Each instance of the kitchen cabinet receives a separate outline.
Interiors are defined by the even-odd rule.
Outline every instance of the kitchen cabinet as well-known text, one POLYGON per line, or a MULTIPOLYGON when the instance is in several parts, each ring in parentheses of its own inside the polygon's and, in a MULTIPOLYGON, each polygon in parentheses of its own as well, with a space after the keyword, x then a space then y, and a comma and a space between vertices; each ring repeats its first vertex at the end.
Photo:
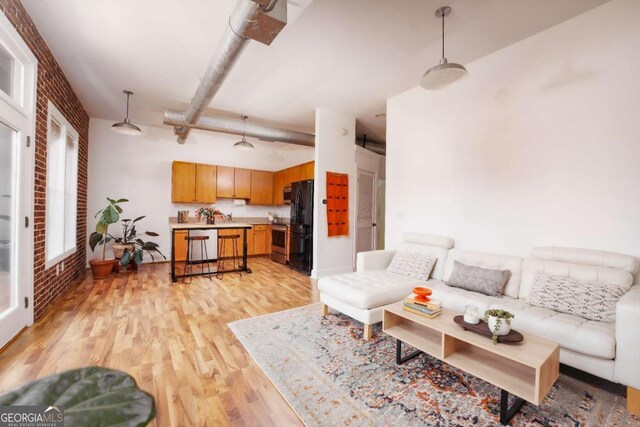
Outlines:
POLYGON ((290 186, 292 182, 292 172, 291 168, 288 168, 283 170, 283 187, 290 186))
MULTIPOLYGON (((229 235, 239 235, 239 238, 237 240, 237 249, 238 253, 239 263, 241 263, 242 256, 243 250, 243 230, 239 229, 219 229, 218 232, 218 236, 229 235)), ((219 250, 224 249, 224 258, 230 258, 234 256, 232 244, 233 240, 231 239, 227 239, 223 240, 218 240, 219 250)), ((253 231, 251 229, 247 230, 247 236, 253 231)))
POLYGON ((232 198, 234 193, 235 169, 236 168, 223 166, 217 166, 217 178, 216 193, 218 198, 232 198))
POLYGON ((194 163, 174 161, 172 164, 172 203, 214 203, 216 200, 216 171, 217 167, 214 165, 198 164, 194 163))
POLYGON ((197 164, 195 166, 195 202, 200 203, 216 203, 216 196, 217 168, 215 165, 197 164))
POLYGON ((174 161, 172 164, 172 203, 191 203, 195 200, 196 176, 196 167, 195 163, 174 161))
POLYGON ((290 168, 291 172, 291 182, 297 182, 301 180, 302 172, 301 168, 298 166, 294 166, 290 168))
POLYGON ((234 193, 232 197, 240 199, 249 199, 251 196, 251 170, 249 169, 235 168, 234 183, 234 193))
POLYGON ((314 179, 315 169, 315 161, 310 161, 312 162, 308 162, 303 165, 304 167, 303 180, 310 180, 314 179))
POLYGON ((290 260, 290 244, 291 236, 290 227, 288 224, 286 228, 287 229, 286 248, 286 260, 288 264, 290 260))
POLYGON ((279 171, 274 173, 274 177, 273 182, 274 180, 273 191, 273 204, 276 206, 280 206, 284 205, 283 195, 284 181, 284 175, 283 171, 279 171))
POLYGON ((274 172, 251 170, 251 182, 250 199, 249 203, 253 205, 274 205, 274 172))
POLYGON ((267 225, 255 225, 253 229, 253 235, 254 255, 264 255, 269 253, 270 251, 267 250, 267 225))
POLYGON ((251 170, 249 169, 236 168, 223 166, 217 166, 217 178, 216 193, 218 198, 226 198, 249 199, 251 196, 251 170))
POLYGON ((188 232, 185 230, 176 230, 175 233, 175 245, 174 249, 175 253, 175 261, 185 261, 187 254, 187 243, 186 239, 188 232))

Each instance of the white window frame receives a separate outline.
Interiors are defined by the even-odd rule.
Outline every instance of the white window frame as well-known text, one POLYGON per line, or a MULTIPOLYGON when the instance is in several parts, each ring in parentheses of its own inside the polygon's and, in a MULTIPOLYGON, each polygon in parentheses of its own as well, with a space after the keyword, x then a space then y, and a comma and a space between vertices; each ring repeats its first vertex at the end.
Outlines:
MULTIPOLYGON (((77 252, 77 208, 78 186, 78 172, 77 174, 79 151, 79 134, 53 103, 49 100, 48 104, 47 127, 47 145, 50 143, 49 138, 49 129, 51 120, 55 120, 60 125, 61 129, 60 137, 64 139, 66 145, 66 136, 69 135, 74 139, 75 145, 75 155, 73 159, 75 172, 74 179, 71 183, 65 181, 65 195, 67 191, 67 185, 72 185, 73 194, 72 199, 75 204, 74 208, 75 216, 72 218, 65 218, 62 234, 64 241, 67 227, 72 223, 75 229, 73 246, 65 249, 65 242, 63 242, 63 252, 50 258, 48 242, 50 237, 49 234, 50 227, 47 220, 45 223, 45 268, 50 268, 77 252)), ((51 150, 47 149, 47 181, 46 190, 49 191, 49 171, 51 170, 49 166, 51 150)), ((45 214, 45 218, 49 219, 51 205, 46 203, 45 214)), ((66 208, 63 203, 63 212, 66 212, 66 208)), ((65 171, 66 169, 66 163, 69 159, 65 158, 65 171)))

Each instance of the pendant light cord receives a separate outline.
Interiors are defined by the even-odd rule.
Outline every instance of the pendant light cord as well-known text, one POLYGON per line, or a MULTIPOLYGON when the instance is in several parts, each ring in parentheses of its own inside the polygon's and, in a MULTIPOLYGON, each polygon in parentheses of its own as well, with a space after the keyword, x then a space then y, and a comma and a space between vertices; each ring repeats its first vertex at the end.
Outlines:
POLYGON ((126 112, 126 119, 128 119, 129 109, 129 98, 130 94, 128 93, 127 94, 126 112))
POLYGON ((442 59, 446 58, 445 57, 445 48, 444 44, 445 30, 445 25, 444 20, 445 22, 445 16, 443 12, 442 17, 442 59))

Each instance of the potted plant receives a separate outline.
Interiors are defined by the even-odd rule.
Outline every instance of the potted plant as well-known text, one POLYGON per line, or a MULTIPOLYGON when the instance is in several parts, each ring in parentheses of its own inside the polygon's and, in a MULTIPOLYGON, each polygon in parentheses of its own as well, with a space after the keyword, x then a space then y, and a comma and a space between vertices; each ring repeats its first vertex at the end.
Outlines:
POLYGON ((109 277, 114 267, 114 259, 105 260, 106 254, 106 244, 113 239, 108 233, 108 226, 118 222, 122 209, 119 204, 129 201, 126 199, 121 199, 115 200, 107 197, 109 204, 104 208, 98 211, 94 218, 99 218, 95 231, 89 236, 89 243, 91 250, 95 252, 97 246, 102 246, 100 259, 94 259, 89 261, 94 279, 103 279, 109 277))
POLYGON ((514 317, 514 315, 506 310, 498 309, 490 309, 485 312, 484 320, 488 323, 488 327, 492 333, 492 339, 495 344, 499 343, 497 342, 498 336, 501 336, 509 334, 511 327, 511 321, 514 317))
POLYGON ((271 223, 277 222, 279 218, 279 216, 276 212, 272 211, 268 211, 267 214, 268 214, 268 218, 271 223))
MULTIPOLYGON (((141 216, 133 220, 129 219, 123 219, 123 237, 113 238, 115 242, 114 247, 114 255, 120 260, 120 264, 124 267, 130 266, 134 269, 143 262, 143 257, 145 250, 155 262, 154 252, 160 255, 166 260, 166 257, 160 252, 158 243, 148 241, 144 241, 138 237, 135 223, 146 217, 141 216), (118 245, 118 252, 116 255, 115 246, 118 245)), ((160 236, 157 232, 147 231, 142 234, 149 236, 154 237, 160 236)))
POLYGON ((205 218, 207 224, 215 224, 215 218, 225 216, 222 212, 216 209, 216 208, 212 206, 207 208, 200 208, 196 210, 196 218, 199 222, 203 218, 205 218))

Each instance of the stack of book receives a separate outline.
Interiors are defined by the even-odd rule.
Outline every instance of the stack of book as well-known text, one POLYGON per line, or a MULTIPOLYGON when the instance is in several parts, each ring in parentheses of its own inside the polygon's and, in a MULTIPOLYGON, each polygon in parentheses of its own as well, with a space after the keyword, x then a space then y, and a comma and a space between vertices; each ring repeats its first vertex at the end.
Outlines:
POLYGON ((436 299, 430 297, 428 301, 417 299, 417 295, 411 295, 405 299, 403 305, 404 310, 418 315, 432 319, 436 317, 441 314, 442 310, 442 305, 440 301, 436 299))

